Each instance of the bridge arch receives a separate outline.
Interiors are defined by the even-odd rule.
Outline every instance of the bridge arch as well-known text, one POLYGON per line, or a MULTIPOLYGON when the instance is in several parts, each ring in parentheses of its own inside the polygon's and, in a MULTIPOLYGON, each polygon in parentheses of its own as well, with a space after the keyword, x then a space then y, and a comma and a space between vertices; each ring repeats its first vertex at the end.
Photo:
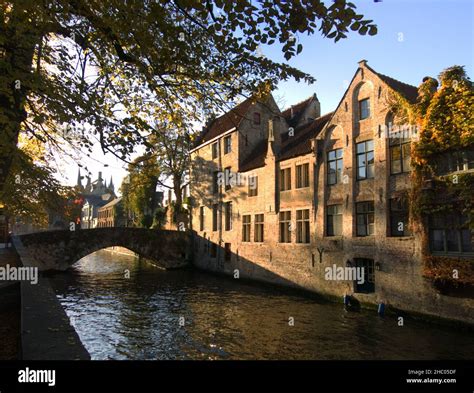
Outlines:
POLYGON ((154 262, 159 266, 166 269, 174 269, 186 266, 190 261, 189 234, 183 231, 155 230, 136 228, 123 228, 106 228, 84 229, 73 231, 64 230, 48 231, 18 236, 16 240, 20 242, 23 253, 27 254, 29 261, 43 271, 52 270, 65 270, 84 257, 92 253, 108 247, 119 246, 124 247, 154 262))

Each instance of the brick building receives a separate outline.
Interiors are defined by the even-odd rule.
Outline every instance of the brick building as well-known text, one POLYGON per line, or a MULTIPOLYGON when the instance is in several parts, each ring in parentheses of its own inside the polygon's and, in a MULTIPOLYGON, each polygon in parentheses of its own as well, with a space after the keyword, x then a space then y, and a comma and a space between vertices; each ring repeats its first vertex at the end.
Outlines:
POLYGON ((126 222, 124 214, 122 199, 123 198, 119 197, 109 202, 105 205, 98 208, 98 222, 97 227, 101 228, 108 227, 124 227, 126 222))
POLYGON ((422 275, 420 240, 409 232, 407 194, 410 183, 410 138, 417 134, 387 134, 396 120, 390 111, 390 96, 394 91, 413 104, 417 97, 417 88, 380 74, 361 61, 347 89, 335 111, 321 116, 319 100, 315 95, 281 112, 271 96, 262 101, 247 99, 232 110, 216 119, 204 130, 191 153, 192 228, 195 234, 195 262, 200 268, 234 275, 237 269, 239 276, 298 287, 338 297, 349 294, 366 303, 384 302, 396 308, 474 323, 474 301, 468 297, 452 297, 440 295, 422 275), (362 284, 349 280, 328 280, 324 273, 334 265, 341 267, 362 267, 365 275, 362 284))

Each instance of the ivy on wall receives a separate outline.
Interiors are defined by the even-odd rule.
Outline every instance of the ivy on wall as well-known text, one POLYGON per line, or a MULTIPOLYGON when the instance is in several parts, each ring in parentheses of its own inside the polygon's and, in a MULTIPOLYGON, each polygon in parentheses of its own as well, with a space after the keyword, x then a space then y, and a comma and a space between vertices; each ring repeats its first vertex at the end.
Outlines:
POLYGON ((411 174, 410 207, 410 224, 413 232, 421 235, 423 251, 423 275, 433 280, 436 286, 474 286, 474 258, 443 257, 430 255, 427 228, 428 219, 432 214, 457 211, 469 217, 469 227, 474 230, 474 172, 450 174, 440 177, 436 170, 437 164, 453 152, 474 148, 474 88, 462 66, 451 66, 439 74, 439 83, 435 78, 426 77, 418 89, 418 98, 416 104, 411 104, 398 94, 394 92, 391 102, 391 107, 398 121, 417 125, 418 133, 418 141, 412 143, 411 154, 411 162, 413 170, 411 174))

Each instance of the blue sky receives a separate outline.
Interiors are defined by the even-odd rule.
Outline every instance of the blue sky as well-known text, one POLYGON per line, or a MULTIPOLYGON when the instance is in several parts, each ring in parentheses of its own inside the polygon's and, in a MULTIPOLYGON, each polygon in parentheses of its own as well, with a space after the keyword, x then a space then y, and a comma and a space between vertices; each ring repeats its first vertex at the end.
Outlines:
MULTIPOLYGON (((295 58, 290 60, 289 64, 314 76, 317 80, 316 84, 309 85, 292 81, 282 82, 275 93, 276 97, 281 99, 286 106, 299 102, 315 92, 321 103, 322 115, 335 109, 358 66, 357 62, 362 59, 366 59, 369 65, 378 72, 390 76, 403 82, 418 86, 424 76, 436 77, 443 69, 452 65, 464 65, 470 78, 474 80, 474 0, 385 0, 376 3, 372 0, 351 1, 357 5, 357 11, 378 24, 378 35, 365 37, 351 31, 347 39, 337 42, 323 38, 319 34, 297 37, 304 47, 303 52, 295 58)), ((110 155, 104 156, 98 148, 94 154, 95 161, 83 161, 95 175, 98 171, 103 171, 108 181, 113 175, 115 186, 119 186, 125 174, 124 164, 110 155)), ((76 183, 77 165, 71 162, 64 165, 65 177, 64 181, 71 185, 76 183)), ((263 48, 264 55, 277 61, 284 61, 278 47, 263 48)))
MULTIPOLYGON (((287 105, 300 101, 315 92, 321 102, 321 112, 325 113, 334 110, 358 66, 357 62, 364 58, 373 69, 403 82, 418 86, 424 76, 437 76, 441 70, 454 64, 465 65, 468 74, 473 80, 474 74, 474 44, 473 40, 474 0, 386 0, 376 3, 371 0, 363 1, 353 1, 357 6, 358 12, 371 19, 378 25, 378 34, 374 36, 362 36, 353 32, 345 39, 335 43, 318 35, 299 37, 305 49, 297 58, 290 60, 290 64, 314 76, 318 81, 312 85, 298 84, 292 81, 280 84, 277 95, 284 96, 287 105)), ((264 54, 273 59, 283 59, 276 47, 269 50, 265 47, 264 54)))

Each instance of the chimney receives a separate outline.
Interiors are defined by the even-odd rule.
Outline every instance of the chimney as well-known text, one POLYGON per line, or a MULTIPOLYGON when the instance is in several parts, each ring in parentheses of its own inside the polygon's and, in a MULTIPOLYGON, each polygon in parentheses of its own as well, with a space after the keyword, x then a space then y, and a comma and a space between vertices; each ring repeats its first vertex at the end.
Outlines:
POLYGON ((321 105, 319 100, 315 92, 314 94, 314 101, 313 99, 314 105, 313 109, 314 111, 314 119, 316 119, 320 117, 321 115, 321 105))
POLYGON ((367 65, 367 60, 363 59, 364 60, 360 60, 358 63, 360 68, 366 67, 367 65))
POLYGON ((269 119, 268 124, 268 153, 272 153, 276 156, 279 152, 281 143, 281 137, 282 129, 281 131, 282 121, 279 116, 274 116, 273 118, 269 119))

